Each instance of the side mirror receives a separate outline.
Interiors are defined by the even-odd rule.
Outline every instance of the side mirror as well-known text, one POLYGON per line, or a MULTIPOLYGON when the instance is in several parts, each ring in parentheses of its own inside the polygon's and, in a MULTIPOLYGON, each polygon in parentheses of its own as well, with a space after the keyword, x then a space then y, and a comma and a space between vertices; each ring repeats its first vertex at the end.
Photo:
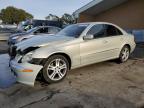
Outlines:
POLYGON ((94 39, 94 35, 87 35, 82 38, 85 40, 90 40, 94 39))

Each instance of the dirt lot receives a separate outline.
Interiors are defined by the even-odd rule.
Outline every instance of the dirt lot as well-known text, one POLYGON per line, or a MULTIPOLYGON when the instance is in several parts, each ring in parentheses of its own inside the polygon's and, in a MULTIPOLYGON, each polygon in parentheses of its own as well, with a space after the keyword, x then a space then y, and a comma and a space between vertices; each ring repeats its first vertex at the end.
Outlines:
MULTIPOLYGON (((16 84, 10 88, 4 90, 0 89, 0 108, 56 108, 134 108, 138 107, 140 108, 144 108, 144 62, 143 53, 139 55, 138 53, 132 55, 131 59, 127 62, 123 64, 118 64, 112 61, 105 62, 96 64, 81 68, 70 71, 67 76, 62 82, 54 84, 49 85, 43 82, 39 81, 36 82, 35 87, 31 87, 24 85, 20 84, 16 84)), ((143 46, 139 47, 143 48, 143 46)), ((137 50, 139 50, 138 46, 137 50)))

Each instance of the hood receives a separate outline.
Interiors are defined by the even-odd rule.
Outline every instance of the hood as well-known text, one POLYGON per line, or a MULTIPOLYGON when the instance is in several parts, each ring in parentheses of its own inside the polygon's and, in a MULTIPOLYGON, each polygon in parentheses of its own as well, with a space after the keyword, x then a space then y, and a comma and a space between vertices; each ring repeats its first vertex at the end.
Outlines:
POLYGON ((29 34, 25 32, 21 32, 23 33, 16 33, 11 35, 10 38, 16 37, 17 36, 21 36, 29 34))
POLYGON ((20 49, 22 51, 30 47, 39 47, 49 45, 56 44, 68 41, 74 39, 74 37, 63 36, 55 35, 49 35, 45 36, 36 36, 29 39, 23 41, 17 44, 16 43, 17 49, 18 51, 20 49))

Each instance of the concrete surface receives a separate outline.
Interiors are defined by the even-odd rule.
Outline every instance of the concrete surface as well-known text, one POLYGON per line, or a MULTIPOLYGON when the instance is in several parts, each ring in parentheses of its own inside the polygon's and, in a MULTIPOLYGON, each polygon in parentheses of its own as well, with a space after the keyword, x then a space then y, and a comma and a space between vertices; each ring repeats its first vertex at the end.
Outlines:
POLYGON ((0 54, 3 54, 8 52, 8 48, 7 41, 0 41, 0 54))
POLYGON ((0 33, 0 41, 7 41, 9 37, 11 34, 12 33, 0 33))
POLYGON ((18 83, 11 87, 12 88, 4 89, 0 89, 0 108, 56 108, 137 108, 135 107, 143 108, 144 102, 144 59, 136 59, 134 58, 123 64, 118 64, 112 61, 111 61, 95 64, 81 68, 70 71, 65 79, 59 83, 49 85, 41 81, 37 81, 35 85, 35 87, 30 87, 26 85, 23 85, 18 83))
POLYGON ((2 89, 10 87, 14 84, 15 84, 16 80, 16 76, 12 73, 9 67, 9 61, 8 63, 9 59, 9 56, 6 54, 1 54, 0 57, 0 88, 4 88, 2 89))
MULTIPOLYGON (((132 55, 130 60, 123 64, 118 64, 112 61, 95 64, 81 68, 70 71, 65 79, 59 83, 49 85, 44 82, 40 81, 36 81, 35 87, 31 87, 17 83, 13 86, 7 89, 0 89, 0 108, 56 108, 136 108, 136 107, 140 108, 144 108, 144 49, 143 51, 144 45, 138 45, 136 50, 132 55)), ((0 53, 7 53, 8 46, 3 40, 0 44, 0 53)), ((0 59, 0 65, 2 62, 0 59)), ((8 63, 8 58, 6 60, 8 63)), ((9 68, 5 68, 9 70, 9 68)))

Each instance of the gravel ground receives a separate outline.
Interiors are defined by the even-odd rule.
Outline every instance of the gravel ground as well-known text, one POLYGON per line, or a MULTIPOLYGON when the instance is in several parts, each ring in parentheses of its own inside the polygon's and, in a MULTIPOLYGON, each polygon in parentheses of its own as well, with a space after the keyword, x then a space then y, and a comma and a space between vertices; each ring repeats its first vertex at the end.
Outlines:
POLYGON ((30 87, 26 85, 23 85, 18 83, 11 87, 12 88, 4 89, 5 90, 0 89, 0 107, 3 108, 40 108, 38 107, 47 108, 49 105, 49 108, 134 108, 138 107, 139 108, 143 108, 144 102, 144 66, 144 59, 132 59, 127 62, 123 64, 117 64, 114 62, 108 61, 110 62, 106 62, 95 64, 81 68, 70 71, 65 79, 59 83, 49 85, 43 82, 39 81, 36 82, 35 87, 30 87))
MULTIPOLYGON (((79 102, 85 104, 81 104, 86 108, 88 108, 89 107, 85 105, 90 105, 90 108, 132 108, 136 106, 142 107, 144 100, 144 72, 143 74, 144 67, 143 69, 144 63, 144 59, 138 60, 130 60, 126 63, 122 64, 117 64, 114 62, 105 62, 88 66, 83 68, 78 69, 71 71, 66 79, 62 82, 58 84, 50 85, 49 88, 61 90, 61 92, 67 93, 67 92, 73 95, 73 93, 80 95, 79 102), (71 91, 74 90, 75 92, 71 91)), ((69 96, 69 97, 71 101, 71 97, 73 98, 75 95, 74 96, 69 96)), ((39 103, 34 105, 32 106, 37 106, 39 103)), ((40 85, 38 83, 36 86, 40 85)), ((53 100, 57 100, 56 98, 53 100)), ((75 97, 78 98, 78 97, 79 96, 75 97)), ((47 103, 46 101, 45 104, 47 103)))
MULTIPOLYGON (((35 87, 31 87, 24 85, 18 83, 10 88, 6 89, 0 89, 0 108, 56 108, 144 108, 144 54, 143 45, 138 45, 135 53, 134 53, 129 61, 123 64, 118 64, 112 61, 95 64, 81 68, 70 71, 65 79, 59 83, 49 85, 41 81, 36 81, 35 87)), ((6 47, 7 47, 6 43, 0 42, 0 46, 1 53, 6 52, 6 47)))

